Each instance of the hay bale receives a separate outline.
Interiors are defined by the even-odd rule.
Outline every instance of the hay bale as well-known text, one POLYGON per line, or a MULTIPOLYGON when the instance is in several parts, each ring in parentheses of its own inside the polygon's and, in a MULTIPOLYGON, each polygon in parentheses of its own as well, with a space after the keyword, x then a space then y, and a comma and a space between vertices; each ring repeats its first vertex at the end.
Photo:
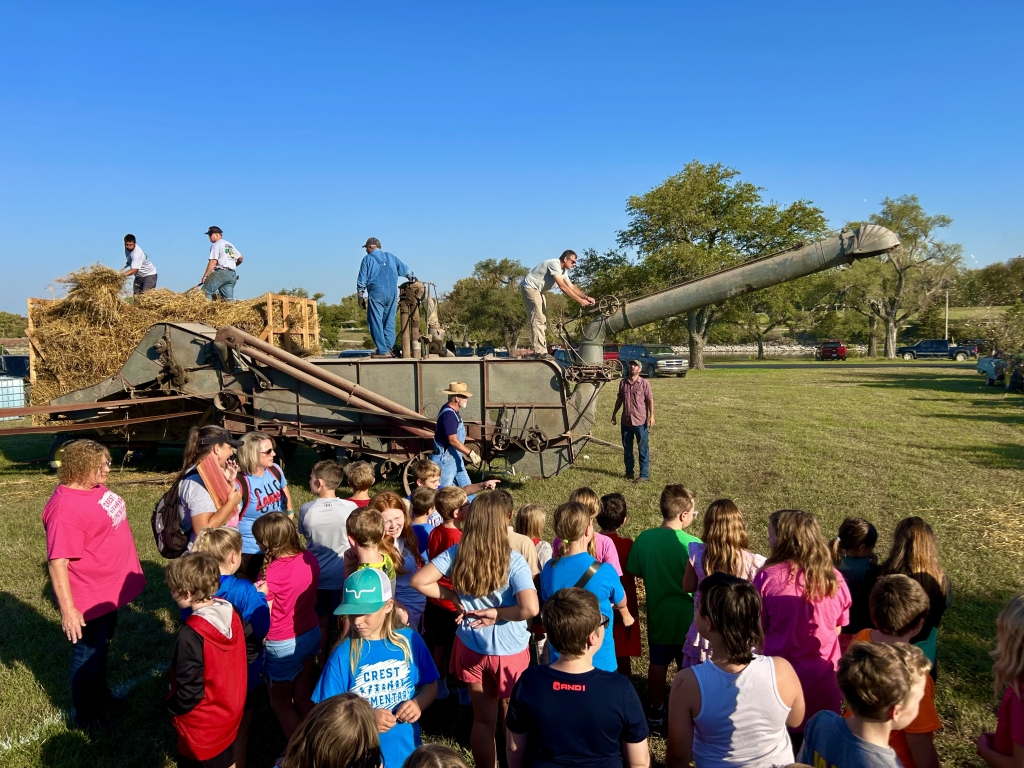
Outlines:
MULTIPOLYGON (((165 289, 155 289, 133 298, 126 292, 126 279, 118 271, 99 264, 88 266, 57 280, 68 289, 65 297, 52 302, 36 304, 31 307, 34 338, 43 355, 36 358, 36 380, 32 387, 31 400, 33 405, 44 405, 57 396, 92 385, 118 372, 150 327, 159 322, 199 322, 215 327, 231 325, 253 335, 259 336, 267 325, 265 298, 229 302, 209 301, 200 290, 181 294, 165 289)), ((300 329, 303 321, 301 308, 296 306, 289 319, 293 327, 300 329)), ((278 334, 273 343, 282 344, 278 334)))

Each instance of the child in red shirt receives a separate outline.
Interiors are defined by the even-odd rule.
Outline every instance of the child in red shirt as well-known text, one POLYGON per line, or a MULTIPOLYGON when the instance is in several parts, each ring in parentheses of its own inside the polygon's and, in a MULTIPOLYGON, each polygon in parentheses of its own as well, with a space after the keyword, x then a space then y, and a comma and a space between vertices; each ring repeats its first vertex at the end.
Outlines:
POLYGON ((347 483, 353 489, 353 494, 347 500, 355 504, 357 509, 368 506, 371 496, 370 491, 375 482, 375 475, 372 465, 365 461, 359 461, 346 465, 344 470, 347 483))
MULTIPOLYGON (((626 502, 622 494, 612 493, 601 496, 601 511, 596 518, 601 533, 610 539, 615 546, 620 563, 627 563, 634 539, 618 535, 618 530, 624 525, 627 515, 626 502)), ((617 614, 613 628, 616 654, 619 674, 631 675, 631 658, 642 656, 640 623, 636 621, 629 628, 623 625, 617 614)), ((623 571, 620 579, 626 595, 627 607, 631 616, 639 617, 635 575, 623 571)))
MULTIPOLYGON (((428 598, 424 614, 424 622, 426 638, 436 666, 441 673, 438 683, 437 699, 447 698, 449 692, 446 675, 450 666, 450 660, 457 627, 456 620, 457 613, 451 601, 428 598)), ((435 510, 444 522, 430 532, 427 550, 428 562, 461 541, 461 520, 468 506, 468 497, 464 490, 457 486, 449 486, 437 491, 434 502, 435 510)), ((463 683, 459 689, 460 703, 469 704, 468 693, 463 683)), ((440 584, 450 588, 450 582, 446 577, 442 577, 440 584)))
POLYGON ((169 563, 164 575, 172 596, 180 608, 191 608, 192 612, 179 632, 171 665, 171 678, 167 707, 178 736, 179 766, 202 766, 206 768, 228 768, 235 764, 234 745, 243 713, 247 689, 247 673, 245 639, 241 620, 230 603, 214 596, 220 585, 220 565, 211 555, 204 553, 189 553, 169 563))

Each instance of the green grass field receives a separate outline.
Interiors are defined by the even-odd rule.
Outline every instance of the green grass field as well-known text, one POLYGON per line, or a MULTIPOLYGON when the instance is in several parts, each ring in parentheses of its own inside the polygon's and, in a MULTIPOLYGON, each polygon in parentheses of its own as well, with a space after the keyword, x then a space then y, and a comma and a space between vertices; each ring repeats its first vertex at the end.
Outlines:
MULTIPOLYGON (((683 483, 697 492, 699 508, 724 495, 736 500, 746 515, 755 550, 766 553, 766 519, 773 510, 792 506, 816 513, 829 536, 847 514, 873 519, 881 534, 879 554, 884 557, 895 522, 908 515, 921 514, 935 527, 945 566, 955 585, 955 601, 940 630, 937 705, 945 727, 936 740, 944 765, 981 765, 972 747, 978 731, 994 728, 989 651, 993 646, 995 616, 1004 602, 1024 585, 1019 557, 1024 537, 1024 399, 985 387, 971 364, 790 363, 717 369, 654 382, 657 424, 652 433, 652 484, 639 486, 624 484, 620 452, 592 444, 578 466, 554 479, 508 484, 518 503, 538 502, 552 509, 577 486, 624 493, 631 508, 625 531, 631 536, 660 520, 656 503, 663 483, 683 483)), ((0 574, 3 626, 0 642, 0 766, 171 766, 175 755, 173 735, 162 706, 176 623, 149 528, 149 512, 181 455, 163 451, 153 466, 113 471, 109 486, 125 497, 149 585, 140 599, 122 613, 112 651, 110 677, 126 694, 119 731, 93 739, 67 726, 69 647, 60 632, 46 574, 41 510, 56 481, 36 464, 18 464, 45 455, 49 437, 3 437, 0 430, 0 574)), ((436 703, 423 717, 425 738, 468 744, 469 716, 451 700, 436 703)), ((266 702, 254 719, 249 765, 269 766, 280 753, 284 740, 266 702)), ((298 504, 310 498, 304 484, 315 454, 301 450, 288 469, 298 504)), ((601 400, 597 437, 615 441, 618 433, 608 422, 613 397, 610 389, 601 400)), ((634 661, 634 682, 646 700, 644 660, 634 661)), ((653 739, 655 757, 663 757, 664 741, 653 739)))

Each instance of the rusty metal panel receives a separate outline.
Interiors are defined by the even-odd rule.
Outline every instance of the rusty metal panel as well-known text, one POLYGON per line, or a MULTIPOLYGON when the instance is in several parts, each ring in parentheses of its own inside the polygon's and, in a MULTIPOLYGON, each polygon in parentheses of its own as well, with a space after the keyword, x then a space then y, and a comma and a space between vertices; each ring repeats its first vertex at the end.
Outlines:
POLYGON ((469 422, 479 422, 483 420, 483 366, 487 363, 478 358, 440 358, 421 361, 423 402, 418 410, 429 418, 436 418, 440 409, 447 401, 447 395, 442 391, 449 388, 451 383, 457 381, 466 383, 469 391, 473 394, 466 407, 461 412, 462 418, 469 422))

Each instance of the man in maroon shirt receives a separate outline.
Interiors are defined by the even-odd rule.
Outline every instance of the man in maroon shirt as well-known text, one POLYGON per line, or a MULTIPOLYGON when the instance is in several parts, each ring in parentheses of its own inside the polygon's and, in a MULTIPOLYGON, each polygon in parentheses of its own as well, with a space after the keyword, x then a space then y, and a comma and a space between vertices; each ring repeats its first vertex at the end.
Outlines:
POLYGON ((649 429, 654 426, 653 398, 650 384, 640 376, 641 364, 636 360, 630 360, 628 366, 629 375, 621 380, 611 419, 611 424, 616 425, 616 416, 621 406, 623 410, 621 433, 624 453, 625 475, 628 480, 634 480, 634 467, 633 444, 636 439, 640 464, 640 473, 637 482, 649 482, 649 458, 648 441, 649 429))

